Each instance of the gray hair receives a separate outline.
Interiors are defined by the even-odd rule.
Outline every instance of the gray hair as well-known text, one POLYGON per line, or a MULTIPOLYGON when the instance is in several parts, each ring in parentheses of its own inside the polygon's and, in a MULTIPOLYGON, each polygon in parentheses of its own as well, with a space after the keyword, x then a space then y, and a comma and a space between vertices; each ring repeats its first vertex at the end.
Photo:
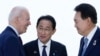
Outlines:
POLYGON ((27 11, 27 9, 25 7, 17 6, 15 7, 11 10, 11 11, 9 15, 9 22, 13 20, 15 17, 20 16, 21 12, 23 11, 27 11))

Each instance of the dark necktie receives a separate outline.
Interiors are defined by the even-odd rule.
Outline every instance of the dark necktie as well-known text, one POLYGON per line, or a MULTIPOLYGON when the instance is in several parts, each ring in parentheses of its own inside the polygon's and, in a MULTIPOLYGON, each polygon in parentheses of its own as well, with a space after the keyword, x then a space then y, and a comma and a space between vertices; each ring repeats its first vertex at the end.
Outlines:
POLYGON ((46 49, 47 46, 44 45, 43 47, 42 56, 47 56, 46 49))
POLYGON ((20 36, 18 37, 21 44, 23 44, 20 36))
POLYGON ((84 40, 84 44, 82 54, 81 56, 84 56, 87 46, 88 40, 86 37, 84 40))

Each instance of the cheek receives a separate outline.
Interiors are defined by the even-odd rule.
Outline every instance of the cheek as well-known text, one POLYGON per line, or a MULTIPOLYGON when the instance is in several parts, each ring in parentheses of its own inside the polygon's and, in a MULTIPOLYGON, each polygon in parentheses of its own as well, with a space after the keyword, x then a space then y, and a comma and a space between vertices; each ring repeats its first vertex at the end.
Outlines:
POLYGON ((18 24, 23 27, 24 23, 24 21, 22 21, 18 24))
POLYGON ((28 25, 27 22, 23 22, 22 25, 22 27, 27 28, 28 25))
POLYGON ((20 27, 23 29, 21 30, 26 30, 27 28, 27 24, 24 22, 23 21, 20 25, 20 27))
POLYGON ((78 23, 76 24, 75 25, 75 26, 77 29, 80 28, 80 24, 78 23))
POLYGON ((48 33, 47 37, 48 36, 49 39, 52 35, 52 33, 48 33))
POLYGON ((75 25, 80 28, 81 27, 85 24, 82 22, 80 22, 75 25))
POLYGON ((40 36, 41 34, 41 32, 37 30, 37 35, 40 36))
POLYGON ((77 23, 75 26, 79 32, 83 31, 84 27, 85 26, 80 23, 77 23))
POLYGON ((82 26, 81 24, 79 29, 83 32, 86 30, 87 26, 86 24, 82 24, 82 26))
POLYGON ((37 35, 40 36, 42 34, 39 32, 37 32, 37 35))

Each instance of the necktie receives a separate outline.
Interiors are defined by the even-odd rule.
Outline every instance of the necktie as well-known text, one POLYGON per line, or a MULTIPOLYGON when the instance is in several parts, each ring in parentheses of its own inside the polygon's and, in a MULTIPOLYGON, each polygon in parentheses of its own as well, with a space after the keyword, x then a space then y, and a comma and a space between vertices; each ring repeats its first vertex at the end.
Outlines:
POLYGON ((84 56, 85 51, 86 51, 88 40, 87 38, 84 38, 84 46, 83 47, 82 56, 84 56))
POLYGON ((23 44, 20 36, 18 37, 21 44, 23 44))
POLYGON ((46 51, 46 46, 44 45, 43 47, 42 56, 47 56, 46 51))

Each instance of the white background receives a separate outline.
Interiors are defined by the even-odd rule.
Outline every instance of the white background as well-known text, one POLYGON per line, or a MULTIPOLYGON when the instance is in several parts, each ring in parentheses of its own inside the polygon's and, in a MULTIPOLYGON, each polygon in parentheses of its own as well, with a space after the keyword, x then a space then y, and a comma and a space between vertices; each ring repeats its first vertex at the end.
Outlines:
POLYGON ((52 39, 60 42, 64 44, 65 46, 66 44, 68 56, 77 56, 79 48, 80 40, 80 38, 83 36, 80 36, 77 32, 77 31, 74 26, 74 20, 73 22, 75 12, 74 10, 75 6, 76 6, 81 3, 89 3, 93 5, 96 9, 98 14, 98 22, 97 24, 99 27, 100 23, 100 18, 99 20, 100 12, 100 8, 99 4, 100 6, 99 2, 100 4, 99 0, 0 0, 0 34, 3 31, 8 24, 8 17, 11 10, 14 6, 23 6, 27 8, 29 10, 30 14, 31 23, 32 23, 29 27, 26 33, 21 35, 22 39, 24 44, 30 41, 37 39, 37 37, 36 26, 35 28, 37 20, 41 15, 45 15, 47 14, 52 15, 55 19, 57 23, 57 28, 56 26, 57 30, 56 32, 52 37, 52 39))

